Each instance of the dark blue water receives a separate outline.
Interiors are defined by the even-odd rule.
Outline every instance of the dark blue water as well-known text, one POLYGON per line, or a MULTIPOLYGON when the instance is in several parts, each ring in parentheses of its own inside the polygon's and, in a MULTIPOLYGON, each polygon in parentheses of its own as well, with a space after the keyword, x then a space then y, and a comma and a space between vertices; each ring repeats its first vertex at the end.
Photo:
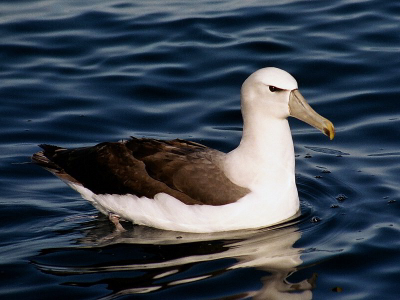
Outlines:
POLYGON ((41 1, 1 1, 0 6, 0 258, 0 299, 291 299, 398 299, 400 268, 400 149, 400 4, 396 1, 278 1, 228 1, 80 1, 45 0, 41 1), (332 142, 314 129, 296 120, 291 120, 296 152, 296 172, 303 214, 292 223, 279 228, 209 235, 194 235, 161 231, 123 223, 128 231, 121 234, 115 233, 109 221, 71 189, 39 167, 27 164, 30 155, 38 150, 37 143, 48 143, 71 147, 89 145, 102 141, 116 141, 133 135, 169 139, 177 137, 196 141, 226 151, 235 148, 241 136, 239 97, 241 83, 254 71, 265 66, 275 66, 286 70, 297 78, 302 93, 316 110, 333 121, 338 134, 332 142))

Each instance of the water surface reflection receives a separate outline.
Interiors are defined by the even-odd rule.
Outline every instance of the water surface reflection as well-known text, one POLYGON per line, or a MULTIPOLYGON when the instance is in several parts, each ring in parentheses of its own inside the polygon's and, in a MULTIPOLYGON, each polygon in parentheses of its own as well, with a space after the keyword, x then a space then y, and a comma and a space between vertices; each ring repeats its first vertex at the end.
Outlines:
POLYGON ((311 299, 316 276, 299 282, 291 283, 286 279, 295 271, 302 262, 300 256, 303 250, 293 246, 300 239, 301 233, 293 222, 284 226, 266 229, 206 234, 198 234, 164 231, 142 226, 132 226, 124 232, 113 231, 107 221, 97 219, 85 224, 83 237, 79 238, 77 247, 43 249, 33 262, 38 269, 47 274, 62 278, 62 285, 86 288, 106 285, 110 293, 101 299, 114 299, 124 295, 134 295, 149 299, 155 297, 172 297, 176 299, 191 292, 195 298, 205 298, 216 295, 215 289, 220 291, 221 298, 238 299, 250 297, 254 299, 311 299), (255 277, 256 284, 248 278, 255 277))

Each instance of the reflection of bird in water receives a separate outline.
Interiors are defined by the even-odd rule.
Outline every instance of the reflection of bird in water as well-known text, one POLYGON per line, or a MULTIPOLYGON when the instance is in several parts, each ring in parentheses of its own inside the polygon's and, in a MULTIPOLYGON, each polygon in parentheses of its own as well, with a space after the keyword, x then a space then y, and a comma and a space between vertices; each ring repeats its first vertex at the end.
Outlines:
POLYGON ((295 215, 299 208, 299 203, 295 180, 293 143, 287 117, 292 116, 304 121, 320 130, 332 139, 335 135, 332 123, 315 112, 307 103, 298 90, 297 82, 289 73, 276 68, 264 68, 250 75, 241 87, 241 106, 244 124, 241 142, 237 148, 226 154, 196 143, 182 140, 162 141, 151 139, 133 139, 116 143, 102 143, 93 147, 70 149, 47 145, 42 145, 43 150, 33 155, 33 161, 47 169, 65 181, 102 212, 113 216, 113 220, 116 224, 120 217, 138 224, 169 230, 189 232, 212 232, 264 227, 281 222, 295 215))
MULTIPOLYGON (((73 267, 53 266, 39 263, 43 255, 34 263, 43 272, 68 278, 68 274, 78 281, 63 283, 69 285, 87 287, 106 284, 112 292, 106 299, 113 299, 125 295, 168 292, 173 294, 173 289, 179 289, 194 283, 213 284, 221 284, 220 295, 237 296, 241 299, 248 297, 255 299, 311 299, 315 278, 308 279, 295 283, 290 283, 287 278, 294 273, 302 262, 300 256, 303 249, 293 248, 294 243, 300 238, 301 234, 295 225, 286 224, 285 227, 231 232, 222 232, 207 234, 199 234, 165 231, 142 226, 133 226, 124 232, 116 231, 111 234, 107 222, 89 223, 89 229, 85 231, 86 237, 78 241, 81 245, 71 253, 71 248, 57 249, 57 257, 62 258, 63 253, 67 256, 86 257, 88 251, 91 256, 98 256, 96 260, 102 263, 90 265, 86 260, 79 265, 75 262, 73 267), (248 274, 256 273, 258 283, 261 279, 262 286, 250 284, 252 279, 242 277, 243 271, 248 274), (259 270, 268 275, 262 274, 260 279, 259 270)), ((193 291, 191 295, 196 297, 196 293, 206 293, 209 291, 193 291)))

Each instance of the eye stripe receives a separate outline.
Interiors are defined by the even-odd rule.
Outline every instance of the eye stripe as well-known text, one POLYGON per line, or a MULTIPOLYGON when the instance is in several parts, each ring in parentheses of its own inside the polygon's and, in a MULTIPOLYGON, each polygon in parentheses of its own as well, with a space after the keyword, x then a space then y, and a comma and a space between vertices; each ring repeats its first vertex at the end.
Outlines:
POLYGON ((269 86, 269 90, 272 92, 276 92, 284 90, 279 88, 278 88, 274 86, 269 86))

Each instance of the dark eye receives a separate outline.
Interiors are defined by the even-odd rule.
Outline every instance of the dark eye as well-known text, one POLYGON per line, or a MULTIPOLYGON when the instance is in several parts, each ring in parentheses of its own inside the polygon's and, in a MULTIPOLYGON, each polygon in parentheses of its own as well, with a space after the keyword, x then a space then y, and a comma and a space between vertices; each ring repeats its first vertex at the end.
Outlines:
POLYGON ((277 92, 275 91, 281 90, 276 87, 274 86, 269 86, 269 90, 272 92, 277 92))

